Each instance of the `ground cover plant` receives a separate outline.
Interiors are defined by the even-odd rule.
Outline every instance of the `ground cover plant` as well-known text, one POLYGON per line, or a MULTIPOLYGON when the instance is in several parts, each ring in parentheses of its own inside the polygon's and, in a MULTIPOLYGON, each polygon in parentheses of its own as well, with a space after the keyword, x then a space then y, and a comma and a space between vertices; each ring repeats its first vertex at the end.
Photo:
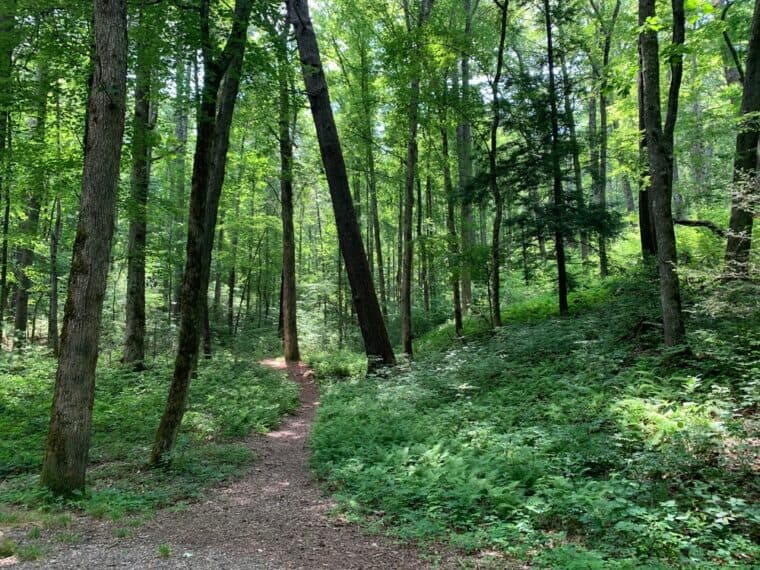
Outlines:
POLYGON ((200 496, 213 485, 245 472, 255 459, 242 438, 253 431, 263 432, 279 423, 282 416, 297 406, 297 386, 278 372, 259 366, 255 360, 220 350, 212 363, 202 362, 190 396, 187 414, 169 469, 148 469, 146 464, 154 430, 159 420, 170 377, 169 362, 159 362, 146 371, 136 372, 116 366, 102 366, 98 373, 87 491, 71 501, 54 501, 38 482, 56 363, 44 350, 29 349, 22 352, 0 354, 0 495, 0 522, 6 524, 25 523, 35 519, 50 520, 44 511, 60 514, 80 509, 89 514, 116 520, 149 516, 156 508, 181 505, 200 496))
POLYGON ((505 313, 504 326, 489 337, 457 342, 447 325, 418 342, 422 346, 440 348, 423 353, 397 377, 328 380, 312 439, 314 468, 337 493, 343 509, 406 539, 445 539, 470 551, 490 547, 547 568, 713 568, 717 566, 755 567, 760 559, 760 489, 758 475, 758 307, 753 298, 725 288, 691 306, 690 352, 663 349, 659 344, 656 293, 645 272, 576 293, 572 319, 552 317, 549 298, 514 306, 505 313), (733 317, 719 300, 734 296, 733 317))

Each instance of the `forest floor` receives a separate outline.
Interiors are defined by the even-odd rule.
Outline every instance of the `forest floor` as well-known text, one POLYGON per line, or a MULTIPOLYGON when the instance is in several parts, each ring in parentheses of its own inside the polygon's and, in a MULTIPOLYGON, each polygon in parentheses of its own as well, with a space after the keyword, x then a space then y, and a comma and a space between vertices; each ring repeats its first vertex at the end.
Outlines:
MULTIPOLYGON (((28 568, 181 568, 332 569, 462 567, 456 555, 428 557, 414 547, 397 545, 384 538, 367 534, 354 524, 329 516, 334 504, 323 496, 308 467, 308 436, 319 400, 319 391, 311 370, 301 364, 287 368, 291 378, 300 384, 300 408, 277 428, 264 435, 252 434, 246 439, 256 458, 254 466, 245 477, 212 491, 205 499, 180 512, 163 509, 128 537, 116 537, 114 523, 84 515, 75 517, 68 529, 68 536, 74 537, 69 544, 44 533, 40 538, 45 554, 43 559, 32 562, 19 562, 14 558, 0 559, 0 565, 28 568)), ((262 361, 265 366, 285 370, 286 366, 280 358, 262 361)), ((21 534, 10 538, 24 541, 21 534)))

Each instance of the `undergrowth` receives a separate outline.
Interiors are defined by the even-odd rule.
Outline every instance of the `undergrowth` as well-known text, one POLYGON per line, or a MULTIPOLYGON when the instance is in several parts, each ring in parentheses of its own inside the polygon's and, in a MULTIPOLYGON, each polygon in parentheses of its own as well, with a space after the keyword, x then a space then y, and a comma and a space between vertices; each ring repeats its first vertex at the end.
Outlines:
POLYGON ((297 386, 281 374, 229 353, 218 352, 212 361, 203 362, 190 390, 190 399, 169 469, 149 469, 145 467, 155 431, 162 412, 171 375, 171 365, 167 362, 156 364, 144 372, 131 372, 119 367, 100 366, 98 370, 86 493, 69 502, 54 501, 38 483, 54 383, 55 361, 40 349, 27 349, 22 353, 0 353, 0 470, 0 526, 52 520, 49 514, 81 509, 94 516, 114 519, 149 516, 156 508, 179 504, 199 496, 212 485, 242 473, 253 461, 252 453, 240 439, 252 431, 264 431, 277 424, 283 415, 297 406, 297 386))
MULTIPOLYGON (((555 302, 549 295, 511 306, 504 316, 506 326, 491 334, 479 323, 470 323, 464 342, 454 336, 450 324, 417 341, 417 359, 390 378, 361 378, 340 354, 341 379, 327 379, 311 442, 313 468, 335 491, 344 511, 365 521, 372 520, 403 539, 445 541, 469 551, 490 547, 545 568, 713 568, 717 566, 755 567, 760 561, 760 526, 757 404, 760 400, 757 297, 730 290, 718 283, 694 283, 688 324, 690 352, 661 348, 656 288, 645 272, 575 293, 572 318, 554 318, 555 302), (733 304, 722 301, 733 294, 733 304)), ((317 370, 330 373, 330 359, 322 356, 317 370)))

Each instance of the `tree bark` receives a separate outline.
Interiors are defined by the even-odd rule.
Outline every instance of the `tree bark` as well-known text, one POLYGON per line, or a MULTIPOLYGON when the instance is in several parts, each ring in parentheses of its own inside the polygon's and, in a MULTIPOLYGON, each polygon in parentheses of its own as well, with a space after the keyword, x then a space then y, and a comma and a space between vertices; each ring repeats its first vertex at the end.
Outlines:
POLYGON ((4 318, 8 295, 7 271, 8 267, 8 238, 10 214, 10 176, 8 156, 10 152, 10 122, 9 115, 12 102, 12 53, 17 42, 15 32, 16 0, 9 0, 0 4, 0 198, 3 204, 2 237, 2 246, 0 246, 0 344, 2 344, 4 327, 4 318))
POLYGON ((545 23, 547 38, 547 52, 549 83, 549 93, 551 124, 551 152, 553 179, 553 202, 555 210, 555 250, 558 273, 558 287, 559 311, 561 316, 567 316, 569 312, 567 294, 567 278, 564 245, 564 198, 562 184, 562 176, 559 153, 560 149, 559 128, 554 67, 554 55, 551 14, 549 0, 544 0, 545 23))
POLYGON ((502 327, 501 313, 500 290, 501 247, 500 234, 503 215, 503 200, 498 183, 497 174, 497 136, 500 123, 500 111, 499 84, 501 80, 503 66, 507 24, 508 8, 509 4, 508 0, 493 0, 500 12, 500 33, 497 54, 496 70, 492 84, 492 116, 490 128, 490 143, 488 151, 489 169, 489 187, 494 200, 495 211, 492 234, 491 255, 491 286, 492 308, 492 323, 494 327, 502 327))
POLYGON ((135 85, 135 103, 133 121, 132 146, 132 168, 130 180, 130 215, 127 260, 126 326, 125 331, 124 364, 136 370, 144 369, 145 353, 146 311, 145 302, 145 252, 147 233, 147 207, 150 178, 152 141, 151 140, 151 79, 150 32, 152 27, 149 14, 144 7, 139 7, 136 44, 135 85))
POLYGON ((61 205, 60 198, 56 195, 54 209, 54 219, 50 242, 50 286, 51 286, 49 303, 48 322, 47 345, 52 351, 54 356, 58 357, 59 353, 58 312, 59 307, 58 294, 58 252, 60 242, 62 225, 61 214, 61 205))
MULTIPOLYGON (((243 60, 247 37, 248 22, 252 7, 252 0, 237 0, 235 4, 234 19, 224 50, 215 58, 212 52, 208 0, 202 0, 200 16, 201 39, 204 53, 204 78, 197 124, 197 135, 191 187, 185 269, 182 285, 179 341, 172 380, 165 408, 155 438, 150 460, 151 465, 167 465, 170 461, 170 456, 185 410, 191 377, 198 357, 203 311, 206 301, 210 269, 210 262, 219 196, 224 175, 224 164, 212 162, 218 157, 226 157, 228 140, 217 140, 222 129, 218 127, 216 111, 220 85, 223 77, 233 65, 239 70, 243 60)), ((233 112, 224 106, 234 104, 235 96, 230 97, 230 91, 238 92, 233 85, 221 95, 219 116, 233 112)), ((227 74, 227 82, 238 83, 239 72, 227 74)))
MULTIPOLYGON (((657 255, 660 278, 660 292, 663 320, 665 344, 669 346, 681 344, 685 339, 685 331, 681 308, 680 288, 677 270, 677 252, 671 207, 673 162, 673 136, 677 115, 679 94, 682 75, 682 54, 676 50, 671 57, 671 81, 668 98, 666 122, 663 129, 660 105, 659 48, 656 31, 645 28, 641 34, 646 132, 651 184, 652 210, 657 240, 657 255)), ((685 24, 683 0, 672 0, 673 16, 673 46, 678 48, 684 44, 685 24)), ((648 19, 656 17, 655 0, 639 0, 639 23, 645 26, 648 19)))
POLYGON ((458 181, 459 185, 459 191, 462 197, 461 214, 461 246, 464 259, 460 272, 462 309, 467 315, 473 302, 471 273, 468 258, 471 249, 475 242, 474 222, 471 202, 467 196, 467 188, 473 178, 472 147, 472 137, 468 106, 470 101, 470 53, 472 38, 472 27, 473 11, 472 0, 463 0, 465 17, 465 42, 466 48, 460 57, 461 80, 460 119, 457 129, 458 181))
POLYGON ((460 293, 459 256, 458 238, 456 233, 454 193, 449 158, 448 130, 444 120, 444 124, 441 128, 444 186, 447 202, 447 222, 449 265, 451 278, 452 300, 454 311, 455 332, 459 337, 463 333, 462 310, 460 293))
MULTIPOLYGON (((31 183, 32 187, 28 189, 26 196, 25 218, 21 225, 21 232, 23 236, 23 242, 18 251, 17 262, 17 284, 15 298, 14 328, 17 346, 25 343, 28 320, 28 306, 32 282, 28 271, 34 262, 35 255, 33 243, 37 236, 39 223, 41 199, 44 195, 47 175, 43 164, 39 164, 34 167, 34 171, 31 183)), ((40 62, 37 72, 37 85, 36 102, 37 106, 32 127, 32 140, 35 150, 40 153, 44 152, 47 117, 47 100, 49 85, 49 76, 46 62, 40 62)))
POLYGON ((343 256, 370 367, 380 364, 393 364, 395 360, 371 277, 360 230, 353 207, 341 146, 330 103, 330 98, 316 38, 310 17, 307 0, 286 0, 289 19, 294 29, 303 71, 304 80, 319 143, 322 160, 330 190, 341 252, 343 256))
MULTIPOLYGON (((583 210, 585 202, 585 198, 582 180, 583 177, 580 159, 580 146, 578 141, 571 95, 572 86, 570 80, 564 55, 560 51, 559 56, 562 79, 564 87, 564 109, 572 151, 572 158, 575 193, 575 200, 578 208, 583 210)), ((582 229, 580 233, 580 242, 581 259, 584 265, 588 262, 589 251, 588 240, 588 232, 582 229)), ((594 155, 592 150, 591 161, 591 169, 593 173, 594 155)), ((589 125, 589 133, 590 135, 593 131, 589 125)))
POLYGON ((650 178, 648 147, 646 129, 646 112, 644 92, 643 61, 642 50, 642 39, 640 35, 639 42, 638 104, 639 134, 639 223, 642 257, 646 260, 657 255, 657 244, 656 233, 652 210, 652 196, 650 178))
POLYGON ((753 217, 758 210, 758 197, 760 197, 760 167, 758 153, 758 143, 760 139, 760 119, 757 115, 760 111, 760 0, 756 0, 748 47, 741 110, 743 120, 737 135, 734 165, 732 203, 725 260, 728 274, 740 278, 745 278, 750 274, 748 265, 751 246, 753 223, 753 217))
POLYGON ((291 132, 291 95, 289 89, 289 64, 287 50, 287 25, 282 35, 278 47, 279 118, 279 143, 281 164, 280 179, 280 193, 282 226, 283 230, 282 243, 283 248, 282 269, 281 308, 284 354, 286 363, 299 362, 300 356, 297 327, 295 236, 293 220, 293 142, 291 132))
POLYGON ((373 122, 375 115, 375 106, 372 101, 372 95, 370 89, 371 70, 367 55, 366 45, 362 44, 359 51, 360 63, 360 88, 363 113, 363 138, 365 149, 365 158, 367 166, 367 178, 372 235, 374 239, 374 256, 376 260, 376 270, 378 289, 383 316, 387 319, 388 314, 385 270, 383 264, 382 241, 377 194, 377 177, 375 160, 373 122))
POLYGON ((102 305, 105 293, 114 223, 126 99, 127 29, 125 0, 94 0, 95 55, 93 81, 88 104, 88 122, 79 220, 74 245, 61 340, 61 351, 56 375, 55 392, 40 482, 58 496, 69 496, 84 488, 89 443, 102 305))
MULTIPOLYGON (((409 127, 407 142, 403 230, 403 253, 401 279, 401 340, 403 352, 411 357, 413 353, 412 338, 413 340, 411 299, 413 253, 413 216, 415 179, 417 175, 418 149, 417 137, 419 117, 420 83, 420 63, 421 51, 419 43, 420 38, 414 37, 412 65, 416 66, 413 72, 410 85, 408 113, 409 127)), ((426 23, 431 13, 433 0, 420 0, 418 19, 415 28, 408 27, 407 32, 416 34, 426 23)), ((405 4, 407 23, 412 19, 405 4)))

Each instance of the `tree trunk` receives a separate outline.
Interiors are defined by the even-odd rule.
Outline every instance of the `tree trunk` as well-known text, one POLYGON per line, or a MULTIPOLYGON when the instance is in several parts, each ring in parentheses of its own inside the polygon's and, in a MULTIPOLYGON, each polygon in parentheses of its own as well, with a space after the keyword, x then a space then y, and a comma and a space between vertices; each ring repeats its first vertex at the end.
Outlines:
POLYGON ((150 178, 151 156, 151 81, 150 30, 152 26, 145 8, 141 6, 138 10, 137 38, 135 42, 137 51, 135 70, 135 100, 132 141, 132 168, 130 182, 130 192, 131 196, 129 229, 126 306, 126 321, 124 355, 124 363, 132 369, 144 369, 145 352, 146 309, 145 304, 145 252, 147 232, 147 204, 150 178))
MULTIPOLYGON (((568 129, 572 151, 572 157, 575 193, 575 199, 577 207, 582 210, 584 208, 585 198, 582 181, 582 169, 580 159, 580 146, 577 138, 577 134, 571 97, 571 91, 572 87, 569 76, 565 59, 564 54, 560 52, 559 57, 562 76, 562 80, 564 87, 564 108, 568 129)), ((580 242, 581 259, 584 266, 588 263, 589 250, 588 243, 588 232, 582 229, 580 230, 580 242)), ((592 147, 591 162, 591 170, 593 175, 594 154, 592 147)), ((593 134, 593 130, 589 124, 589 134, 593 134)))
POLYGON ((127 36, 126 0, 94 0, 95 57, 93 81, 88 104, 88 121, 79 219, 73 251, 52 410, 40 482, 58 496, 69 496, 84 488, 89 443, 102 305, 104 299, 114 225, 117 187, 126 102, 127 36))
POLYGON ((652 210, 652 197, 649 164, 648 147, 646 128, 646 111, 644 93, 643 60, 641 49, 642 39, 640 35, 639 42, 638 104, 639 134, 639 223, 642 257, 646 260, 656 255, 657 251, 657 244, 656 233, 652 210))
MULTIPOLYGON (((175 124, 175 136, 178 146, 173 165, 174 175, 174 197, 175 203, 184 205, 187 199, 186 195, 186 168, 188 129, 188 121, 190 94, 190 80, 189 65, 185 60, 179 59, 177 63, 176 83, 177 89, 174 118, 175 124)), ((171 309, 176 318, 180 313, 180 307, 182 272, 182 260, 181 256, 172 255, 172 277, 174 284, 172 292, 173 301, 171 309)), ((171 251, 175 250, 174 227, 181 226, 181 220, 173 218, 171 234, 171 251)))
POLYGON ((327 84, 321 62, 316 36, 311 22, 307 0, 287 0, 288 17, 294 29, 303 70, 304 80, 319 143, 321 155, 331 195, 341 251, 343 256, 370 367, 380 364, 393 364, 395 360, 371 277, 359 227, 355 215, 339 138, 332 111, 327 84))
POLYGON ((744 120, 737 135, 734 165, 732 203, 726 253, 727 274, 746 279, 750 271, 748 266, 753 226, 753 215, 757 213, 758 196, 760 196, 760 167, 758 153, 758 142, 760 138, 760 121, 757 116, 760 111, 760 0, 756 0, 748 47, 741 110, 744 120))
MULTIPOLYGON (((656 30, 646 29, 641 34, 644 88, 645 117, 652 200, 651 205, 657 239, 657 254, 660 279, 660 293, 663 318, 665 344, 669 346, 681 344, 685 339, 685 329, 681 310, 680 287, 676 268, 677 256, 675 236, 671 209, 673 156, 673 135, 677 117, 678 99, 682 74, 682 53, 675 50, 671 60, 671 79, 665 128, 662 127, 660 103, 659 48, 656 30)), ((684 44, 685 24, 683 0, 672 0, 673 14, 673 46, 678 48, 684 44)), ((648 19, 656 17, 655 0, 639 0, 639 23, 644 26, 648 19)))
POLYGON ((232 112, 225 107, 234 102, 246 44, 248 23, 253 0, 237 0, 232 28, 223 51, 217 58, 212 58, 209 6, 208 0, 202 0, 200 15, 201 40, 204 53, 204 78, 197 124, 197 133, 189 211, 185 269, 182 282, 180 332, 173 377, 164 411, 156 435, 150 461, 153 466, 167 464, 185 411, 190 381, 198 356, 203 310, 210 272, 210 262, 219 196, 224 174, 224 163, 213 163, 214 159, 226 155, 226 141, 216 141, 222 130, 217 124, 217 98, 221 97, 219 116, 232 112), (228 73, 226 83, 233 82, 229 89, 226 84, 224 92, 220 97, 219 88, 223 77, 231 68, 238 69, 237 73, 228 73), (235 95, 230 97, 231 89, 235 95))
POLYGON ((290 68, 287 53, 287 27, 285 27, 278 50, 279 114, 279 143, 281 164, 280 183, 281 212, 283 233, 282 242, 283 247, 282 272, 281 307, 284 354, 286 362, 299 362, 300 356, 297 328, 297 313, 295 247, 295 236, 293 220, 293 142, 291 132, 291 97, 288 78, 290 68))
POLYGON ((58 311, 59 307, 58 296, 58 251, 60 242, 62 225, 61 214, 61 205, 60 198, 56 195, 54 208, 55 212, 55 217, 51 234, 50 245, 50 283, 51 287, 49 303, 47 345, 52 351, 54 356, 58 356, 59 352, 58 311))
POLYGON ((492 84, 492 118, 490 127, 489 164, 489 187, 494 200, 495 212, 492 234, 491 255, 491 286, 492 308, 492 323, 494 327, 501 327, 500 279, 501 255, 500 233, 503 215, 503 199, 498 185, 497 174, 497 136, 500 123, 500 110, 499 87, 503 66, 509 1, 505 0, 493 0, 500 11, 500 36, 497 53, 497 59, 495 75, 492 84))
POLYGON ((448 243, 449 263, 451 278, 452 299, 454 311, 455 332, 459 337, 463 333, 462 310, 460 292, 458 239, 456 233, 454 191, 450 169, 448 133, 447 127, 444 120, 444 124, 441 128, 443 163, 444 186, 447 202, 447 221, 448 243))
MULTIPOLYGON (((413 353, 412 341, 413 337, 412 325, 411 298, 413 254, 413 223, 414 189, 418 157, 418 145, 417 140, 420 91, 420 75, 419 60, 421 56, 421 51, 418 38, 413 38, 414 44, 413 48, 414 55, 412 65, 418 66, 413 71, 410 87, 408 114, 409 126, 409 132, 407 140, 406 168, 404 201, 403 242, 404 246, 402 263, 400 300, 401 304, 401 340, 403 352, 411 357, 413 353)), ((433 0, 420 0, 420 10, 417 23, 415 28, 408 27, 407 32, 411 34, 419 31, 425 24, 430 15, 433 0)), ((407 9, 406 14, 408 23, 411 17, 407 9)))
POLYGON ((551 153, 553 177, 553 201, 555 209, 555 248, 558 276, 559 311, 561 316, 567 316, 569 311, 567 296, 567 278, 564 245, 564 200, 562 184, 562 176, 559 153, 560 149, 559 130, 554 65, 554 57, 551 16, 549 0, 544 0, 545 23, 547 38, 547 53, 549 80, 549 94, 551 121, 551 153))
POLYGON ((12 101, 12 55, 16 42, 15 29, 16 0, 9 0, 0 4, 0 198, 3 204, 2 235, 2 246, 0 246, 0 346, 2 345, 4 326, 4 318, 8 295, 7 271, 8 267, 8 238, 10 214, 10 162, 8 158, 10 151, 10 124, 9 111, 12 101))
POLYGON ((461 56, 460 66, 461 72, 461 119, 457 127, 457 146, 459 179, 459 191, 462 197, 461 214, 461 246, 464 259, 460 272, 462 309, 466 315, 473 303, 471 274, 468 258, 475 241, 474 222, 471 202, 467 195, 467 188, 471 181, 473 175, 471 123, 468 117, 469 113, 468 106, 470 102, 470 52, 472 41, 472 25, 473 13, 472 0, 463 0, 465 16, 465 49, 461 56))
MULTIPOLYGON (((42 164, 35 166, 31 182, 32 186, 27 192, 25 218, 21 225, 21 232, 23 236, 23 244, 19 248, 17 262, 17 283, 15 299, 14 327, 17 344, 21 345, 25 342, 27 328, 29 299, 32 282, 29 276, 29 270, 34 262, 35 255, 33 243, 37 236, 39 221, 41 200, 45 193, 46 175, 45 168, 42 164)), ((45 143, 47 112, 47 98, 49 86, 49 80, 47 63, 43 62, 38 66, 37 75, 36 111, 32 124, 32 141, 37 153, 43 154, 45 143)))

